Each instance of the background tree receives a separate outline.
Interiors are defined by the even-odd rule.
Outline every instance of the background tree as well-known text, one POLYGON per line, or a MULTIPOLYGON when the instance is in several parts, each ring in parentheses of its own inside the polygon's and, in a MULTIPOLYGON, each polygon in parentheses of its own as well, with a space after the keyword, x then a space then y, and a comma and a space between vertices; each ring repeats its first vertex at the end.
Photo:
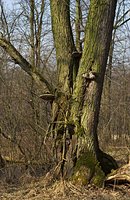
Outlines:
MULTIPOLYGON (((39 97, 41 93, 40 86, 38 90, 38 88, 34 81, 25 74, 18 66, 19 65, 13 63, 8 54, 5 54, 5 51, 1 50, 1 57, 3 64, 1 68, 1 112, 2 110, 1 116, 2 140, 1 144, 2 154, 6 156, 11 160, 21 160, 26 163, 28 162, 33 162, 37 160, 38 163, 43 162, 44 157, 45 153, 45 148, 42 147, 43 141, 50 117, 50 105, 45 102, 39 97), (42 148, 44 149, 42 153, 40 154, 42 148)), ((36 24, 36 20, 34 20, 33 27, 34 31, 33 40, 36 42, 32 49, 31 41, 30 41, 32 37, 30 29, 32 28, 30 24, 31 13, 30 4, 25 4, 28 2, 22 1, 18 7, 11 13, 9 19, 2 3, 1 5, 3 10, 1 14, 1 18, 5 17, 8 27, 10 38, 5 34, 2 35, 9 41, 11 39, 11 42, 15 44, 20 52, 24 54, 25 58, 30 61, 31 64, 33 59, 35 63, 40 62, 38 67, 35 65, 36 69, 45 73, 46 72, 50 82, 53 76, 49 69, 47 71, 47 65, 52 66, 48 63, 51 56, 53 45, 48 51, 46 47, 43 43, 40 47, 40 42, 44 40, 44 36, 46 36, 49 31, 49 26, 48 30, 44 27, 41 33, 37 33, 37 30, 41 29, 40 25, 44 25, 43 14, 44 11, 43 6, 43 1, 41 6, 38 2, 34 2, 38 5, 35 5, 38 10, 35 13, 35 18, 37 15, 37 22, 39 19, 39 24, 36 24), (46 48, 46 52, 43 54, 43 46, 46 48), (31 52, 34 51, 35 55, 31 58, 32 57, 31 52), (27 22, 27 33, 26 30, 26 26, 24 26, 23 21, 26 25, 27 22), (39 54, 41 54, 44 56, 42 58, 39 54), (40 40, 39 43, 35 41, 40 40), (24 31, 21 27, 25 28, 24 31), (17 8, 19 12, 17 14, 17 8), (39 37, 39 39, 35 38, 39 37)), ((1 20, 3 33, 6 33, 6 26, 4 26, 4 22, 5 21, 1 20)), ((42 93, 45 88, 46 87, 42 87, 42 93)))
MULTIPOLYGON (((116 16, 115 21, 113 34, 113 38, 111 44, 111 49, 110 49, 108 62, 105 80, 103 96, 102 101, 102 106, 104 107, 103 111, 101 108, 100 123, 101 121, 100 125, 103 121, 103 126, 99 127, 101 128, 104 136, 105 133, 105 136, 103 140, 105 139, 106 141, 111 138, 112 142, 116 144, 121 142, 122 146, 126 145, 127 144, 129 135, 127 131, 129 129, 127 125, 127 120, 125 121, 125 125, 121 125, 121 123, 118 123, 119 118, 117 116, 122 112, 118 110, 121 104, 125 106, 121 106, 124 111, 128 104, 122 99, 125 95, 120 91, 121 96, 117 94, 117 100, 114 94, 116 93, 116 88, 122 88, 122 92, 125 91, 126 96, 127 95, 129 82, 127 78, 124 77, 128 76, 122 71, 126 70, 124 71, 129 74, 128 60, 129 54, 128 56, 129 42, 128 38, 129 32, 128 34, 129 21, 130 19, 128 14, 129 12, 129 7, 127 7, 127 2, 126 0, 125 5, 122 1, 118 3, 116 16), (121 79, 124 79, 126 83, 125 84, 127 88, 123 88, 124 87, 121 79), (125 126, 125 131, 121 129, 125 126), (128 136, 123 136, 123 135, 127 135, 128 136), (118 77, 119 79, 115 78, 118 77)), ((129 110, 128 108, 125 115, 128 116, 129 110)), ((123 117, 122 113, 121 116, 120 120, 122 121, 123 117)), ((126 116, 125 119, 127 118, 128 119, 126 116)))

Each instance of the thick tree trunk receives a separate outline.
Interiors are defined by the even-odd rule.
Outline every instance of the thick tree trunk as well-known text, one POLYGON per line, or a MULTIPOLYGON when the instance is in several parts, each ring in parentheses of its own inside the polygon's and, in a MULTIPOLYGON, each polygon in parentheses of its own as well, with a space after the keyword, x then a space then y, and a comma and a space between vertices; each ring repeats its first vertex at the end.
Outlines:
POLYGON ((105 173, 106 174, 110 172, 112 168, 116 168, 117 166, 113 159, 108 155, 103 153, 99 148, 98 140, 97 135, 97 130, 99 115, 100 105, 104 79, 107 61, 111 39, 116 6, 117 1, 113 0, 114 1, 107 1, 109 0, 104 1, 100 0, 100 1, 91 0, 91 2, 86 30, 84 48, 82 57, 77 77, 74 91, 73 96, 73 103, 71 113, 72 118, 76 127, 76 131, 79 136, 78 139, 80 142, 78 149, 79 158, 83 156, 83 152, 88 154, 89 153, 93 155, 95 160, 99 161, 105 173))
POLYGON ((86 181, 88 182, 92 180, 99 183, 101 181, 94 178, 95 176, 99 179, 104 176, 103 170, 106 174, 110 172, 112 168, 117 168, 116 164, 112 158, 106 154, 102 152, 99 148, 97 133, 97 129, 99 114, 101 97, 105 72, 111 39, 116 5, 117 1, 100 0, 100 1, 91 0, 90 8, 86 30, 84 47, 79 69, 74 87, 73 86, 73 69, 75 66, 75 59, 74 54, 75 48, 70 23, 69 14, 69 0, 65 1, 51 0, 52 25, 56 50, 58 73, 58 92, 61 91, 61 95, 56 99, 54 108, 53 123, 57 122, 53 128, 56 132, 56 139, 59 131, 61 134, 60 143, 62 143, 62 159, 65 160, 67 155, 67 144, 66 146, 67 135, 73 134, 73 127, 75 127, 75 146, 73 150, 71 146, 72 155, 73 154, 71 159, 74 161, 76 171, 75 172, 74 178, 84 183, 84 176, 86 181), (83 165, 86 165, 86 170, 82 170, 83 165), (86 175, 82 175, 82 171, 85 171, 86 175), (101 170, 99 166, 98 161, 103 169, 101 170), (81 170, 79 169, 81 164, 81 170), (60 125, 56 126, 61 122, 60 125))

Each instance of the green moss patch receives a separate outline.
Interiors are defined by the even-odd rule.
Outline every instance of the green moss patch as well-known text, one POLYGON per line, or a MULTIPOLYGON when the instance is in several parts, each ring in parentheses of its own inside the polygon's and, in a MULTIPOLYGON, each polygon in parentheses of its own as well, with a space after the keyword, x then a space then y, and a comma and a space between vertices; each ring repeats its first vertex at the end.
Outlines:
POLYGON ((72 180, 75 184, 86 185, 89 183, 95 184, 97 186, 102 186, 105 178, 105 176, 98 163, 96 160, 94 155, 90 152, 84 152, 79 158, 76 164, 72 178, 72 180))

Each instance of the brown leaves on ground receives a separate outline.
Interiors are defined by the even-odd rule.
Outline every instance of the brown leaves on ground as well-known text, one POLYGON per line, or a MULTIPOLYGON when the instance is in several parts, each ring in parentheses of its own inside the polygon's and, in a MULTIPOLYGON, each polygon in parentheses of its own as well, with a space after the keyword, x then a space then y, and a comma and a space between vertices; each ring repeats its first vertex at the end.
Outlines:
POLYGON ((130 200, 130 185, 110 186, 112 187, 106 188, 98 188, 94 186, 90 185, 83 187, 73 185, 70 181, 66 182, 67 181, 58 181, 53 184, 49 186, 46 185, 45 180, 46 179, 41 178, 41 179, 30 182, 32 183, 27 184, 27 183, 21 186, 13 186, 5 184, 5 185, 0 184, 0 199, 3 200, 54 200, 120 200, 118 199, 125 200, 130 200))

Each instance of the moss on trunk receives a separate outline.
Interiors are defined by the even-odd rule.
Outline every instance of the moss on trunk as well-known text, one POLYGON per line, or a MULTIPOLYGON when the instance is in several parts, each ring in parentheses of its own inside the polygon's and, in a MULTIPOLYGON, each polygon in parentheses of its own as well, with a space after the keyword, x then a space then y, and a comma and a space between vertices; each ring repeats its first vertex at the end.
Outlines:
MULTIPOLYGON (((56 50, 56 54, 58 71, 58 89, 62 91, 62 93, 57 102, 58 108, 55 120, 57 121, 63 121, 61 142, 66 149, 67 152, 62 157, 64 164, 67 159, 67 154, 71 145, 71 143, 68 148, 66 148, 67 140, 67 135, 70 131, 67 124, 71 124, 74 129, 75 135, 77 136, 76 151, 73 152, 77 158, 74 169, 73 180, 83 184, 94 183, 97 185, 102 185, 104 178, 103 161, 99 155, 99 147, 97 134, 97 130, 101 98, 104 78, 111 39, 114 18, 116 5, 116 0, 108 1, 110 0, 98 0, 100 1, 91 0, 90 7, 86 29, 84 46, 79 69, 75 72, 76 76, 76 82, 73 78, 73 67, 75 67, 76 59, 73 53, 75 52, 75 47, 71 28, 69 12, 70 13, 69 7, 70 1, 51 0, 52 25, 56 50), (61 98, 65 99, 63 102, 61 98)), ((73 154, 72 157, 68 157, 68 160, 73 159, 73 154)), ((55 126, 55 131, 57 131, 58 126, 55 126)))
POLYGON ((90 183, 94 184, 98 186, 102 186, 105 178, 105 175, 95 157, 92 152, 86 151, 78 158, 78 160, 74 169, 74 174, 73 172, 72 180, 75 184, 86 185, 90 183))

